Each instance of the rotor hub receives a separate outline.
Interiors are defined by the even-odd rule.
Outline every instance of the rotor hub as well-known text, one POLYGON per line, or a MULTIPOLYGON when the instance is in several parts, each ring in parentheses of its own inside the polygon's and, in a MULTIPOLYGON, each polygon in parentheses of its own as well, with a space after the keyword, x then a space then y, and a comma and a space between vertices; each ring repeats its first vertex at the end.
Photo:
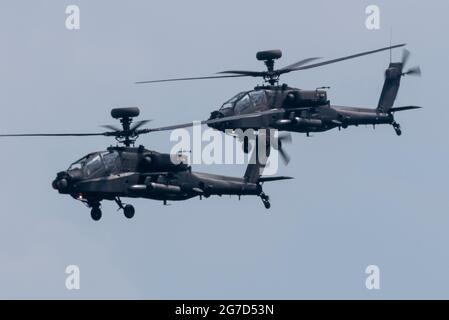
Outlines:
POLYGON ((257 52, 256 57, 256 59, 260 61, 264 61, 265 66, 267 67, 267 71, 263 74, 264 81, 270 83, 268 84, 274 85, 278 83, 279 79, 279 73, 275 71, 274 66, 275 60, 276 60, 282 57, 282 53, 281 50, 267 50, 265 51, 261 51, 257 52))
POLYGON ((131 125, 133 122, 133 118, 139 116, 140 112, 139 107, 129 107, 127 108, 115 108, 111 110, 111 115, 113 119, 119 119, 122 126, 122 130, 116 131, 112 134, 118 142, 123 144, 128 147, 134 144, 138 137, 137 126, 132 127, 131 125))

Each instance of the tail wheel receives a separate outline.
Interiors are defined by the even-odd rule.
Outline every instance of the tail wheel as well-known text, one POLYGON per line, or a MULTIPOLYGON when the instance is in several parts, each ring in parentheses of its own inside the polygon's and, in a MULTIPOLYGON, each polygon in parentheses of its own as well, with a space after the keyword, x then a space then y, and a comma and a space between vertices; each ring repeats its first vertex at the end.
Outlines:
POLYGON ((264 199, 263 203, 266 209, 270 209, 271 207, 271 205, 269 201, 265 201, 264 199))
POLYGON ((270 201, 269 200, 269 196, 268 196, 264 193, 262 192, 260 196, 261 199, 265 208, 268 209, 272 208, 271 207, 270 201))
POLYGON ((392 124, 395 131, 398 136, 401 136, 402 134, 401 126, 396 122, 392 122, 394 123, 392 124))

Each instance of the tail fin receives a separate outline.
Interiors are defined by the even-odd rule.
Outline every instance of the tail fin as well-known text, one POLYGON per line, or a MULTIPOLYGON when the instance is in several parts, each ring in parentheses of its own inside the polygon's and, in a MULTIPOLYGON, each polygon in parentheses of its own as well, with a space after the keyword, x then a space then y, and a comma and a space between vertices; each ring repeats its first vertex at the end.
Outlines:
POLYGON ((251 153, 251 160, 247 167, 244 177, 245 181, 249 183, 254 183, 274 181, 289 179, 293 179, 289 177, 261 177, 271 153, 271 145, 270 143, 271 139, 277 139, 277 146, 275 147, 278 151, 280 156, 287 165, 289 160, 288 155, 282 147, 282 143, 291 142, 291 136, 290 134, 274 136, 274 132, 271 130, 269 131, 270 137, 264 137, 266 132, 259 130, 259 135, 256 139, 255 147, 251 153), (266 149, 260 150, 258 146, 260 142, 265 140, 266 149), (263 151, 262 156, 265 152, 265 157, 263 157, 262 163, 259 158, 259 151, 263 151))
MULTIPOLYGON (((248 165, 245 173, 244 176, 245 181, 251 183, 258 183, 260 176, 261 176, 264 169, 266 163, 261 163, 258 154, 258 141, 256 138, 256 148, 251 153, 250 159, 250 163, 248 165)), ((266 157, 265 161, 269 159, 267 158, 266 157)), ((269 155, 270 151, 269 153, 268 151, 268 157, 269 155)))
POLYGON ((261 177, 264 166, 259 163, 255 163, 257 164, 248 164, 248 166, 244 176, 246 182, 251 183, 269 182, 276 181, 293 179, 293 177, 285 176, 267 176, 261 177))
POLYGON ((244 177, 245 181, 251 183, 258 183, 262 173, 264 166, 257 161, 257 163, 252 163, 248 164, 244 177))
POLYGON ((385 79, 382 91, 380 97, 378 105, 377 110, 381 112, 390 112, 390 109, 393 107, 400 85, 401 78, 403 74, 402 72, 404 63, 390 63, 389 68, 385 72, 385 79))

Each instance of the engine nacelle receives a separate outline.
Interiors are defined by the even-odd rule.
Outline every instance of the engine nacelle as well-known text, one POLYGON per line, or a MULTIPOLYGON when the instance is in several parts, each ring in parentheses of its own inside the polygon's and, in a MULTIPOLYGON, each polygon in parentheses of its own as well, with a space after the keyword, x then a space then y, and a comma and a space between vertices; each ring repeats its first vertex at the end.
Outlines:
POLYGON ((288 93, 283 104, 287 107, 298 107, 309 106, 324 105, 328 103, 327 96, 327 92, 323 90, 300 90, 296 91, 292 91, 288 93))
POLYGON ((182 171, 187 169, 188 165, 188 160, 186 156, 182 154, 176 155, 167 154, 163 153, 150 153, 148 154, 144 154, 142 158, 142 165, 149 170, 154 171, 182 171))

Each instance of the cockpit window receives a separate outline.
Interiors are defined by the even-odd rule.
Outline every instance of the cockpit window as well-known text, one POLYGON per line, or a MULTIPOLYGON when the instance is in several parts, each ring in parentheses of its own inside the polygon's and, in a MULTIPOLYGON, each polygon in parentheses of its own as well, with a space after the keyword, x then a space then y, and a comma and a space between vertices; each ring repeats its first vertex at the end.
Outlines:
POLYGON ((248 94, 245 94, 241 99, 236 102, 235 107, 235 112, 239 113, 243 113, 251 107, 251 103, 250 98, 248 94))
POLYGON ((223 109, 234 108, 234 105, 236 101, 237 101, 244 96, 247 92, 241 92, 239 93, 224 103, 220 109, 223 110, 223 109))
POLYGON ((77 161, 70 165, 71 166, 67 169, 70 170, 80 170, 84 167, 87 157, 83 157, 83 158, 77 161))
POLYGON ((254 107, 258 108, 259 107, 266 106, 267 104, 267 100, 266 96, 265 91, 261 90, 263 91, 253 91, 249 93, 249 95, 254 106, 254 107))
POLYGON ((120 154, 116 151, 96 153, 90 154, 75 162, 67 169, 75 174, 79 174, 85 177, 99 176, 106 173, 110 174, 115 173, 120 170, 121 163, 120 160, 120 154))
POLYGON ((100 154, 97 154, 93 156, 89 158, 88 158, 84 168, 84 172, 86 176, 91 176, 95 174, 103 168, 103 165, 100 154))
POLYGON ((116 172, 119 168, 120 164, 120 159, 119 155, 117 151, 112 151, 114 152, 106 152, 102 154, 104 164, 108 172, 112 173, 116 172))
POLYGON ((264 90, 257 90, 259 91, 241 92, 223 104, 220 110, 229 109, 233 109, 237 113, 243 113, 250 112, 252 108, 259 109, 262 107, 267 105, 267 98, 266 94, 264 90))

